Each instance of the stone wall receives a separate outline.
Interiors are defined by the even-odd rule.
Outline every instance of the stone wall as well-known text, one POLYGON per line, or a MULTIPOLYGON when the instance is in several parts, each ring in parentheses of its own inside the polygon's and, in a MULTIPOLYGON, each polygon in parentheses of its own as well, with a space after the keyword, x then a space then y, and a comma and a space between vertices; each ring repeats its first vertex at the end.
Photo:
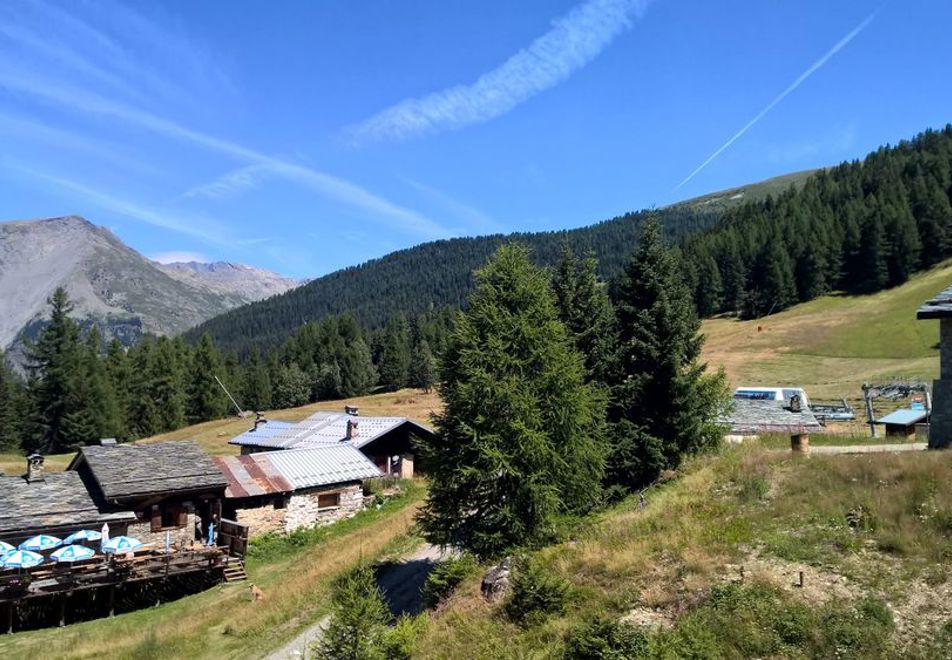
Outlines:
POLYGON ((363 496, 361 483, 352 485, 310 489, 295 492, 288 500, 285 512, 285 531, 289 533, 297 529, 328 524, 356 515, 363 507, 363 496), (319 495, 339 493, 339 506, 321 509, 318 503, 319 495))
POLYGON ((236 510, 236 522, 249 526, 249 534, 252 538, 269 533, 284 533, 287 508, 276 508, 273 502, 258 507, 236 510))
POLYGON ((952 444, 952 319, 944 318, 940 320, 940 379, 933 382, 932 409, 930 419, 929 448, 946 448, 952 444))
POLYGON ((196 517, 194 511, 189 508, 186 518, 186 525, 182 527, 173 527, 152 533, 151 521, 149 512, 137 512, 138 521, 129 525, 127 535, 158 549, 164 548, 166 537, 166 531, 171 531, 171 539, 173 544, 180 549, 190 547, 194 541, 196 517))

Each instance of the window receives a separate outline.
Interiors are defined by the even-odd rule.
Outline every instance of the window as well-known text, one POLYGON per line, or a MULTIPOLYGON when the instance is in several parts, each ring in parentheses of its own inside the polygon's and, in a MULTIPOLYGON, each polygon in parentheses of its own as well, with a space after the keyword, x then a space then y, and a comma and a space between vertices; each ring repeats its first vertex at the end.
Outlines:
POLYGON ((318 508, 321 509, 339 507, 340 493, 330 493, 326 494, 318 494, 318 508))
POLYGON ((153 505, 151 511, 151 531, 156 532, 168 529, 182 527, 187 525, 187 512, 181 503, 168 503, 160 505, 153 505))

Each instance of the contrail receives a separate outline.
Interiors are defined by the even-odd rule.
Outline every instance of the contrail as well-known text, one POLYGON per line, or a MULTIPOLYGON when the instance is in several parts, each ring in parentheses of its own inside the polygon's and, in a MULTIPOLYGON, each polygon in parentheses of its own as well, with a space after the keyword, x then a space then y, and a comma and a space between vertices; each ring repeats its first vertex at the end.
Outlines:
POLYGON ((734 135, 713 153, 674 188, 675 191, 679 189, 693 178, 743 135, 784 99, 847 45, 871 23, 882 8, 875 10, 815 62, 734 135))

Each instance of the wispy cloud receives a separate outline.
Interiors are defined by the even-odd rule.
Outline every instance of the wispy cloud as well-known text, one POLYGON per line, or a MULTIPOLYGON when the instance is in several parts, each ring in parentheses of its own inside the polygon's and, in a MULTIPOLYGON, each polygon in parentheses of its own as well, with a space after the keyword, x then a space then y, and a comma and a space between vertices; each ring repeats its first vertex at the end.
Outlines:
POLYGON ((471 84, 452 87, 417 98, 406 99, 345 131, 346 136, 355 144, 384 140, 400 140, 444 130, 485 122, 508 112, 528 99, 560 83, 594 59, 644 12, 650 0, 588 0, 555 21, 549 31, 512 56, 497 68, 484 74, 471 84))
POLYGON ((194 262, 203 263, 209 263, 210 259, 205 255, 201 253, 188 251, 166 251, 150 255, 150 259, 161 264, 184 263, 194 262))
POLYGON ((874 19, 880 10, 876 10, 868 16, 842 38, 830 49, 801 74, 786 88, 736 133, 715 151, 703 162, 677 185, 674 190, 678 190, 691 180, 748 131, 776 106, 799 87, 811 76, 863 31, 874 19))
POLYGON ((36 168, 30 165, 6 157, 0 163, 2 167, 12 174, 43 184, 44 189, 55 188, 71 197, 124 217, 196 238, 208 243, 221 245, 225 244, 226 228, 213 219, 203 216, 165 211, 124 198, 116 196, 83 183, 36 168))
POLYGON ((25 74, 0 65, 0 86, 36 97, 64 108, 120 120, 161 135, 181 140, 266 168, 276 175, 299 183, 329 198, 389 219, 401 229, 432 238, 449 236, 450 232, 446 228, 416 212, 384 199, 353 183, 299 164, 272 157, 250 148, 188 128, 174 121, 135 107, 68 84, 25 74))
POLYGON ((443 191, 406 177, 404 182, 430 200, 450 213, 465 225, 460 233, 489 232, 497 232, 503 229, 502 225, 488 214, 459 200, 443 191))
POLYGON ((252 188, 273 177, 274 173, 270 167, 262 163, 254 163, 236 169, 208 182, 194 186, 180 195, 180 199, 201 198, 219 200, 234 197, 252 188))

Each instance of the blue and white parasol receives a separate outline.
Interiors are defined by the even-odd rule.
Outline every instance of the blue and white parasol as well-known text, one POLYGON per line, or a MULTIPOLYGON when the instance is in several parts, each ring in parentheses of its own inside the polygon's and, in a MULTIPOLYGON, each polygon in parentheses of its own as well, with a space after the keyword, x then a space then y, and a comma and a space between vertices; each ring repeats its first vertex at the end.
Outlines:
POLYGON ((36 552, 48 550, 59 547, 63 543, 62 540, 56 537, 41 534, 30 538, 19 544, 18 549, 36 552))
POLYGON ((63 541, 64 545, 74 544, 79 542, 92 541, 98 541, 102 539, 102 535, 100 532, 93 530, 80 530, 66 537, 63 541))
POLYGON ((0 558, 13 551, 16 549, 13 545, 2 541, 0 541, 0 558))
POLYGON ((145 546, 143 543, 134 538, 126 536, 116 536, 109 539, 102 544, 102 552, 109 554, 117 554, 133 552, 145 546))
POLYGON ((44 562, 44 557, 38 553, 26 550, 16 550, 3 557, 1 565, 5 568, 31 568, 39 565, 44 562))
POLYGON ((70 545, 59 548, 50 555, 51 559, 57 562, 71 562, 89 559, 95 556, 95 552, 90 548, 80 545, 70 545))

